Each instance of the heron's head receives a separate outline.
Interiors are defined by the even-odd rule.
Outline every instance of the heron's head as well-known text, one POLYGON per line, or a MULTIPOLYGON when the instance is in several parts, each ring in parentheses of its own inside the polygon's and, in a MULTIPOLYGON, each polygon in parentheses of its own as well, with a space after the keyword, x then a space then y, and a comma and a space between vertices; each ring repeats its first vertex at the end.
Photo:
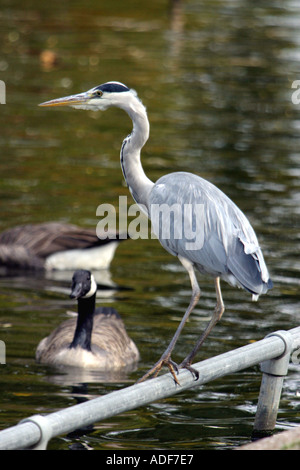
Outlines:
POLYGON ((74 272, 72 279, 72 284, 70 297, 73 299, 83 298, 87 298, 92 296, 96 293, 97 289, 97 285, 93 275, 92 275, 90 271, 84 270, 78 270, 74 272))
POLYGON ((122 108, 126 106, 132 97, 136 97, 136 92, 120 82, 111 81, 95 87, 85 92, 60 98, 45 102, 40 104, 40 106, 70 106, 79 109, 100 110, 104 110, 111 106, 116 106, 122 108))

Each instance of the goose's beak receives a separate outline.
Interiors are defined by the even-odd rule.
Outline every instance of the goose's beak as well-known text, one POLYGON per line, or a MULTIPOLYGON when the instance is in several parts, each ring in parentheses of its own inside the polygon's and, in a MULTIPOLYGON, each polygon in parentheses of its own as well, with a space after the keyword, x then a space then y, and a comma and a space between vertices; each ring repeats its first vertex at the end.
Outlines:
POLYGON ((76 284, 72 286, 72 288, 70 296, 71 299, 76 299, 80 298, 83 294, 83 287, 82 283, 76 283, 76 284))

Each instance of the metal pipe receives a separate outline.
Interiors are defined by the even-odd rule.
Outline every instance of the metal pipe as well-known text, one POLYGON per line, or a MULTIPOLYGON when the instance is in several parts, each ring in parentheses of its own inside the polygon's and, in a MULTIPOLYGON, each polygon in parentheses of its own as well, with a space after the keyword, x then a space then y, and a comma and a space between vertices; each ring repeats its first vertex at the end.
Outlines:
MULTIPOLYGON (((283 354, 285 350, 285 342, 278 336, 272 336, 267 338, 192 365, 199 373, 199 379, 195 381, 191 373, 186 370, 181 370, 178 376, 180 386, 176 385, 172 377, 169 373, 159 377, 137 384, 128 387, 71 407, 43 416, 43 421, 47 423, 44 431, 42 422, 36 423, 36 415, 30 421, 24 422, 0 432, 0 449, 21 449, 38 444, 42 441, 48 440, 56 436, 65 434, 81 427, 90 425, 96 422, 107 419, 113 416, 173 395, 190 388, 198 386, 228 374, 234 373, 269 359, 277 357, 283 354)), ((292 340, 292 351, 300 348, 300 327, 289 330, 292 340)))
POLYGON ((259 438, 271 434, 275 427, 284 378, 288 372, 288 367, 293 344, 292 338, 289 332, 285 331, 278 331, 268 336, 276 336, 280 337, 285 345, 284 353, 281 356, 262 362, 261 369, 263 373, 259 397, 252 436, 254 438, 259 438))

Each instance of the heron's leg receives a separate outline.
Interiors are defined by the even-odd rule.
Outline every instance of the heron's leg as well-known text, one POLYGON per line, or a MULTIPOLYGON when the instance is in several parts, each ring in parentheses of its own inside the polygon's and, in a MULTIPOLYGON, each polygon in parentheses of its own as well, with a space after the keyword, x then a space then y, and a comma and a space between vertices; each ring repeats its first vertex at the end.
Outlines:
POLYGON ((192 289, 192 295, 190 303, 175 333, 169 345, 159 360, 143 377, 138 380, 138 383, 143 381, 152 375, 156 377, 163 366, 167 365, 176 383, 179 384, 175 374, 174 370, 178 371, 177 365, 171 358, 171 354, 183 328, 190 314, 198 302, 200 297, 201 292, 197 281, 194 269, 193 264, 185 258, 178 256, 180 261, 187 271, 189 275, 191 283, 192 289))
POLYGON ((179 367, 181 368, 185 368, 191 371, 196 377, 197 380, 199 376, 197 371, 193 368, 191 366, 193 359, 205 340, 208 336, 211 331, 216 324, 221 318, 224 312, 225 308, 222 297, 220 283, 220 279, 218 276, 215 280, 215 284, 217 303, 212 317, 204 332, 200 337, 195 346, 189 355, 182 362, 179 367))

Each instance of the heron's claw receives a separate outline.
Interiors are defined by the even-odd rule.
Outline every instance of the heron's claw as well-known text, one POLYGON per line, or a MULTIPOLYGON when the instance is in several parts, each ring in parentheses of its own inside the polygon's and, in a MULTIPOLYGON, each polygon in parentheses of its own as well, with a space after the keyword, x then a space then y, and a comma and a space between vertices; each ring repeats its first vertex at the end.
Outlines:
POLYGON ((179 371, 178 365, 169 357, 162 357, 148 372, 137 381, 137 383, 141 383, 142 382, 151 376, 153 376, 153 378, 157 377, 158 374, 164 365, 166 365, 169 369, 172 375, 174 380, 177 385, 180 385, 175 373, 175 372, 178 373, 179 371))
POLYGON ((199 373, 196 369, 192 367, 190 363, 184 361, 180 364, 179 368, 184 368, 188 370, 195 378, 195 380, 196 382, 199 378, 199 373))

